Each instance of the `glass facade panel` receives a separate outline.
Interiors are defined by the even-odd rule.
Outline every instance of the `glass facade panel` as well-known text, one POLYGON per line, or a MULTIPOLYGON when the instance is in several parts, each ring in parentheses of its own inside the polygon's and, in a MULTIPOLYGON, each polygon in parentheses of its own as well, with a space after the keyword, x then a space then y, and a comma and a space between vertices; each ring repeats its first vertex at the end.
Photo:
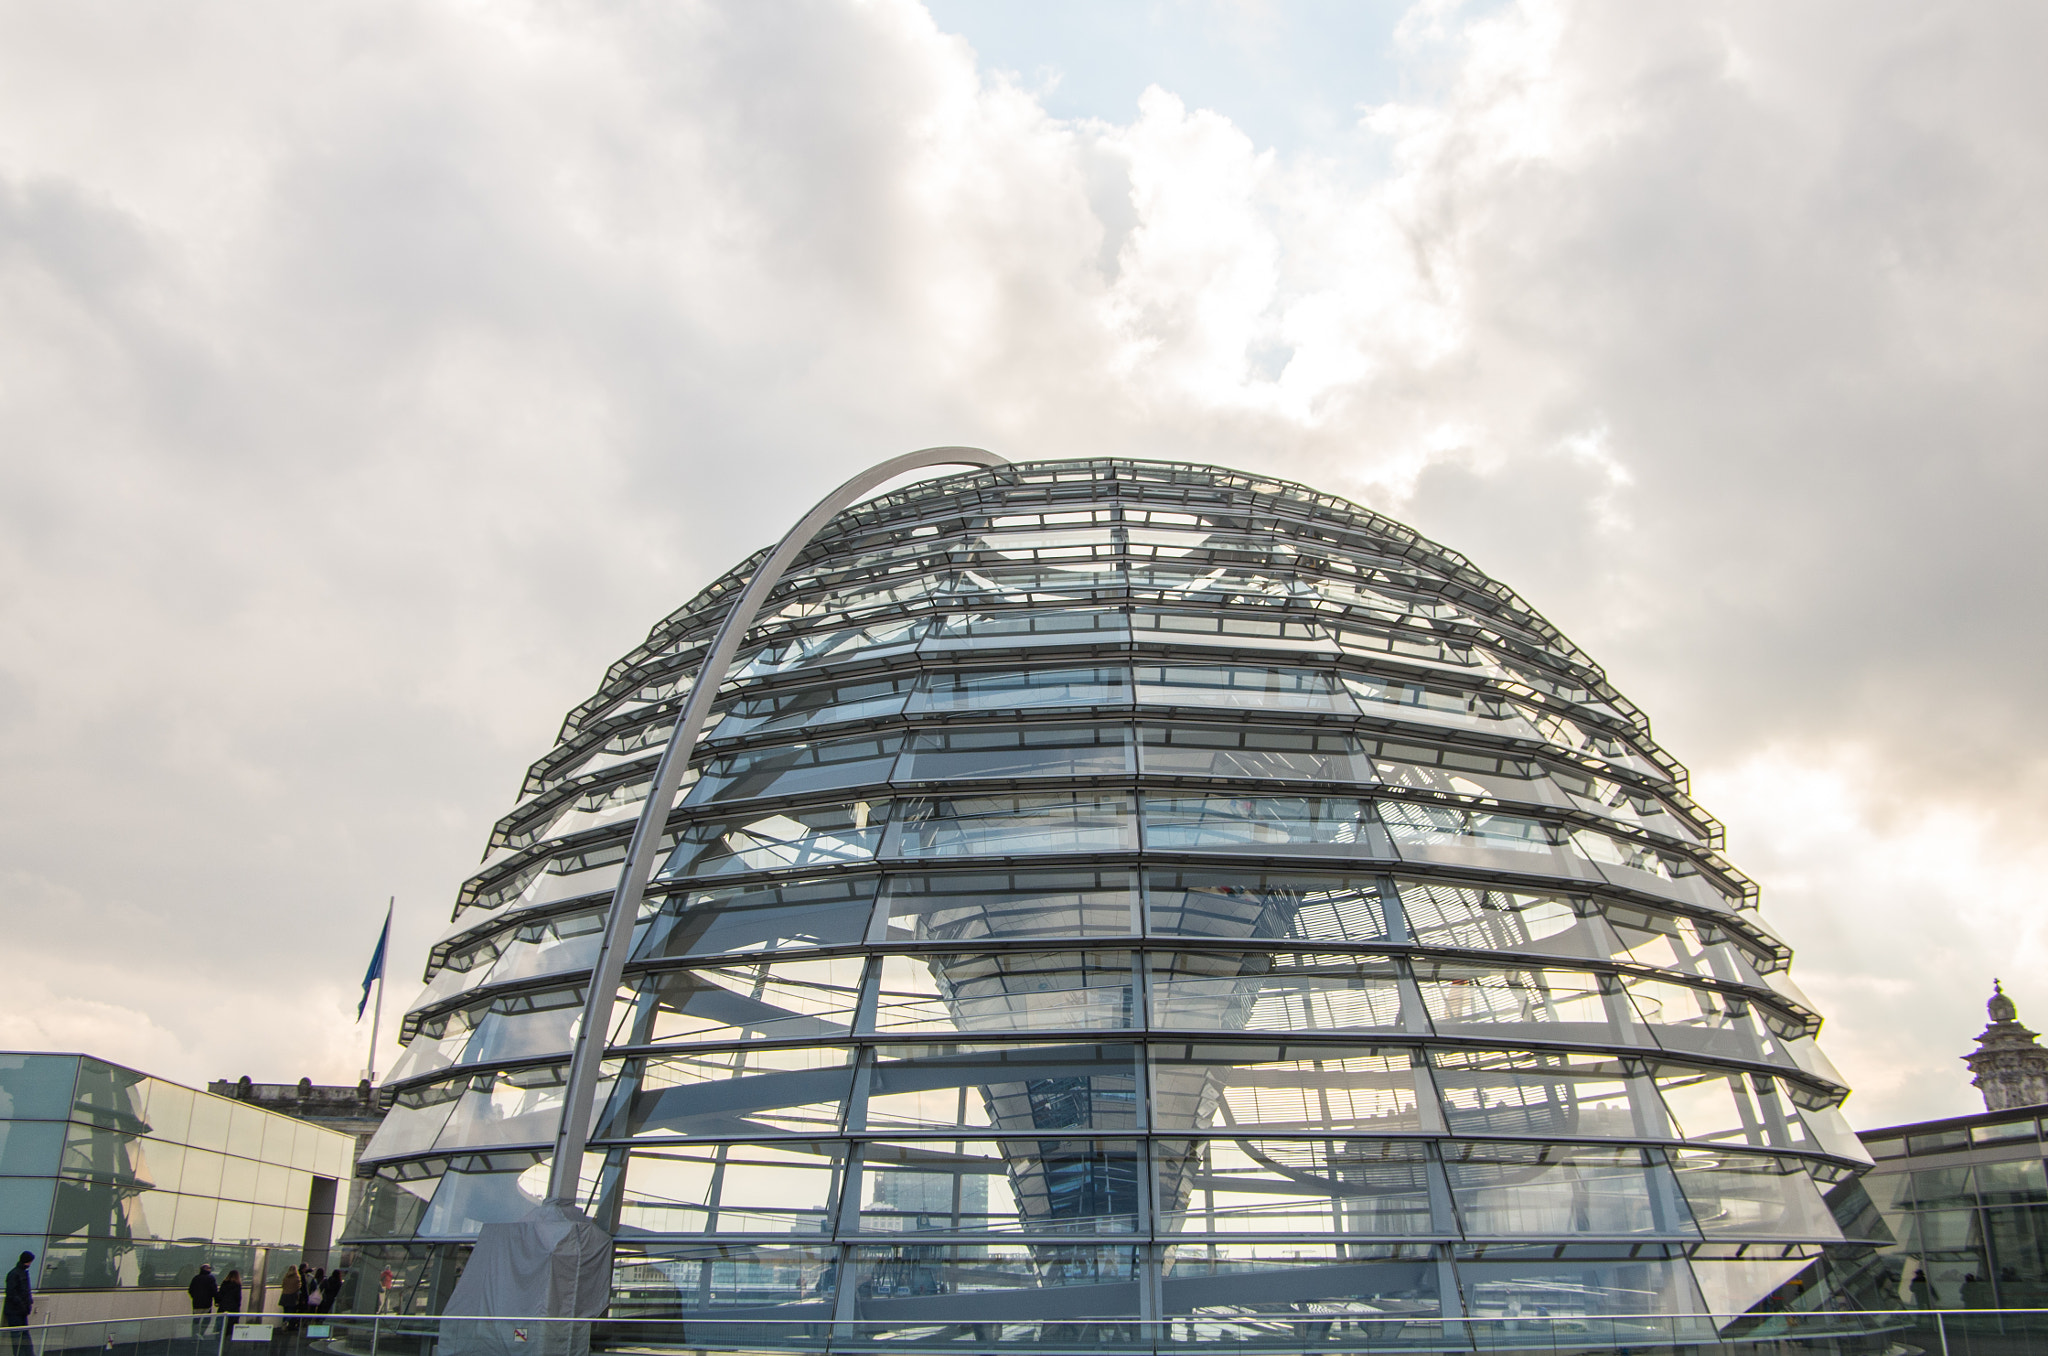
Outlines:
POLYGON ((981 939, 1047 937, 1086 938, 1127 935, 1137 931, 1138 893, 1136 874, 1126 869, 1065 871, 964 872, 945 874, 893 873, 886 881, 882 934, 877 939, 892 942, 967 942, 981 939))
POLYGON ((654 902, 655 917, 638 942, 633 958, 640 961, 758 951, 777 951, 856 944, 866 933, 877 881, 871 876, 853 876, 818 881, 691 891, 667 896, 654 902))
MULTIPOLYGON (((478 911, 405 1019, 410 1038, 351 1243, 408 1277, 402 1302, 424 1313, 446 1292, 473 1231, 536 1195, 573 1043, 605 1043, 592 1153, 609 1164, 591 1209, 619 1240, 614 1313, 774 1315, 821 1341, 857 1332, 957 1344, 1129 1342, 1131 1319, 1171 1321, 1173 1340, 1372 1349, 1471 1345, 1461 1312, 1599 1319, 1586 1340, 1620 1346, 1677 1331, 1663 1315, 1766 1304, 1805 1265, 1823 1291, 1872 1262, 1828 1226, 1876 1210, 1851 1198, 1868 1159, 1836 1109, 1847 1091, 1812 1039, 1819 1023, 1674 762, 1597 666, 1505 587, 1400 525, 1306 488, 1210 468, 1108 460, 1027 464, 941 477, 873 498, 826 525, 767 597, 683 772, 684 799, 644 826, 665 846, 605 1031, 577 1029, 595 935, 656 759, 750 565, 673 614, 569 716, 462 898, 478 911)), ((2000 1188, 2026 1210, 2040 1189, 2020 1173, 2000 1188)), ((1904 1207, 1928 1220, 1989 1205, 1904 1207)))

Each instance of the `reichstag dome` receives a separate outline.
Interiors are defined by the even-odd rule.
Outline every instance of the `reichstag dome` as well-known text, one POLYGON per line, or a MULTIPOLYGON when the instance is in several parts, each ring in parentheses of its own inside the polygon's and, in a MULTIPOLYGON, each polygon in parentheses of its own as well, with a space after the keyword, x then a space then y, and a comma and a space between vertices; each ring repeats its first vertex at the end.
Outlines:
MULTIPOLYGON (((665 821, 603 1039, 576 1201, 614 1239, 612 1314, 854 1322, 872 1332, 988 1335, 1155 1319, 1221 1335, 1242 1324, 1501 1316, 1727 1315, 1824 1291, 1860 1248, 1840 1203, 1869 1162, 1836 1108, 1847 1091, 1814 1042, 1820 1020, 1786 976, 1789 955, 1646 719, 1560 631, 1461 556, 1355 504, 1293 484, 1206 466, 1090 459, 954 470, 839 512, 796 558, 741 643, 665 821)), ((529 773, 430 958, 346 1240, 369 1273, 392 1267, 396 1309, 437 1312, 480 1225, 520 1220, 544 1198, 606 915, 660 759, 713 637, 765 551, 702 591, 611 668, 529 773)))

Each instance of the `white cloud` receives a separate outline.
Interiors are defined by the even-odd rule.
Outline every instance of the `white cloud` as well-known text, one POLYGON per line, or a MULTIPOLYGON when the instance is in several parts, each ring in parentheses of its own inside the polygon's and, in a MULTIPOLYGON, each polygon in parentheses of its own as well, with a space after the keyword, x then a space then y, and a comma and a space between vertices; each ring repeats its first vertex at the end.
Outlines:
POLYGON ((1225 118, 1155 89, 1129 125, 1059 121, 905 0, 804 8, 699 4, 626 11, 370 4, 340 11, 188 5, 142 17, 81 5, 0 12, 0 580, 0 930, 32 939, 42 984, 8 1009, 40 1041, 123 1029, 178 1076, 354 1077, 347 999, 388 891, 401 894, 400 971, 414 965, 529 762, 613 657, 715 570, 781 529, 801 494, 889 451, 960 440, 1023 456, 1146 454, 1250 465, 1372 498, 1514 584, 1607 664, 1701 784, 1833 1015, 1828 1045, 1885 1115, 1953 1107, 1986 973, 2020 927, 2047 750, 2032 730, 2040 587, 2044 160, 2037 13, 2024 8, 1591 7, 1537 0, 1480 15, 1430 4, 1406 25, 1407 58, 1441 99, 1365 111, 1386 169, 1260 147, 1225 118), (1960 932, 1878 878, 1889 872, 1984 922, 1960 932))

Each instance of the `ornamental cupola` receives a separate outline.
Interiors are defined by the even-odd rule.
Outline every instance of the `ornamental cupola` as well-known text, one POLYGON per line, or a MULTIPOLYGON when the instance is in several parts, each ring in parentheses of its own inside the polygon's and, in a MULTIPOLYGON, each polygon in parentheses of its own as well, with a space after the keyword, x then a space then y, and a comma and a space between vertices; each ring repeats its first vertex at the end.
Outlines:
POLYGON ((2016 1006, 1994 979, 1994 993, 1986 1004, 1990 1023, 1977 1039, 1977 1050, 1963 1058, 1973 1074, 1973 1085, 1981 1089, 1987 1111, 1998 1111, 2048 1103, 2048 1049, 2039 1045, 2037 1034, 2017 1021, 2016 1006))

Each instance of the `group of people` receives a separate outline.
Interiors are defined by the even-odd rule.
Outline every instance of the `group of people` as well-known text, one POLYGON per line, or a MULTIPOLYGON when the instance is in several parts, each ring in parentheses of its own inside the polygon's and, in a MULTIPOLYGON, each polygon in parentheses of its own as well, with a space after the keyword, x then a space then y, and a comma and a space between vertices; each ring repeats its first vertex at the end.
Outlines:
MULTIPOLYGON (((286 1269, 279 1282, 279 1310, 290 1316, 286 1320, 287 1331, 295 1331, 300 1320, 296 1315, 331 1313, 345 1277, 340 1267, 333 1271, 301 1264, 286 1269)), ((198 1337, 211 1335, 214 1314, 226 1315, 226 1335, 231 1337, 242 1308, 243 1286, 239 1270, 230 1270, 224 1280, 216 1280, 211 1263, 203 1264, 188 1286, 193 1312, 193 1336, 198 1337)))
POLYGON ((230 1270, 224 1279, 216 1279, 210 1263, 203 1263, 188 1287, 193 1313, 193 1336, 197 1338, 211 1335, 215 1313, 225 1315, 226 1333, 230 1337, 242 1307, 243 1287, 239 1270, 230 1270))
MULTIPOLYGON (((279 1309, 286 1314, 331 1314, 343 1283, 344 1272, 338 1267, 332 1272, 302 1263, 285 1271, 279 1286, 279 1309)), ((299 1322, 297 1318, 286 1318, 286 1331, 295 1331, 299 1322)))

